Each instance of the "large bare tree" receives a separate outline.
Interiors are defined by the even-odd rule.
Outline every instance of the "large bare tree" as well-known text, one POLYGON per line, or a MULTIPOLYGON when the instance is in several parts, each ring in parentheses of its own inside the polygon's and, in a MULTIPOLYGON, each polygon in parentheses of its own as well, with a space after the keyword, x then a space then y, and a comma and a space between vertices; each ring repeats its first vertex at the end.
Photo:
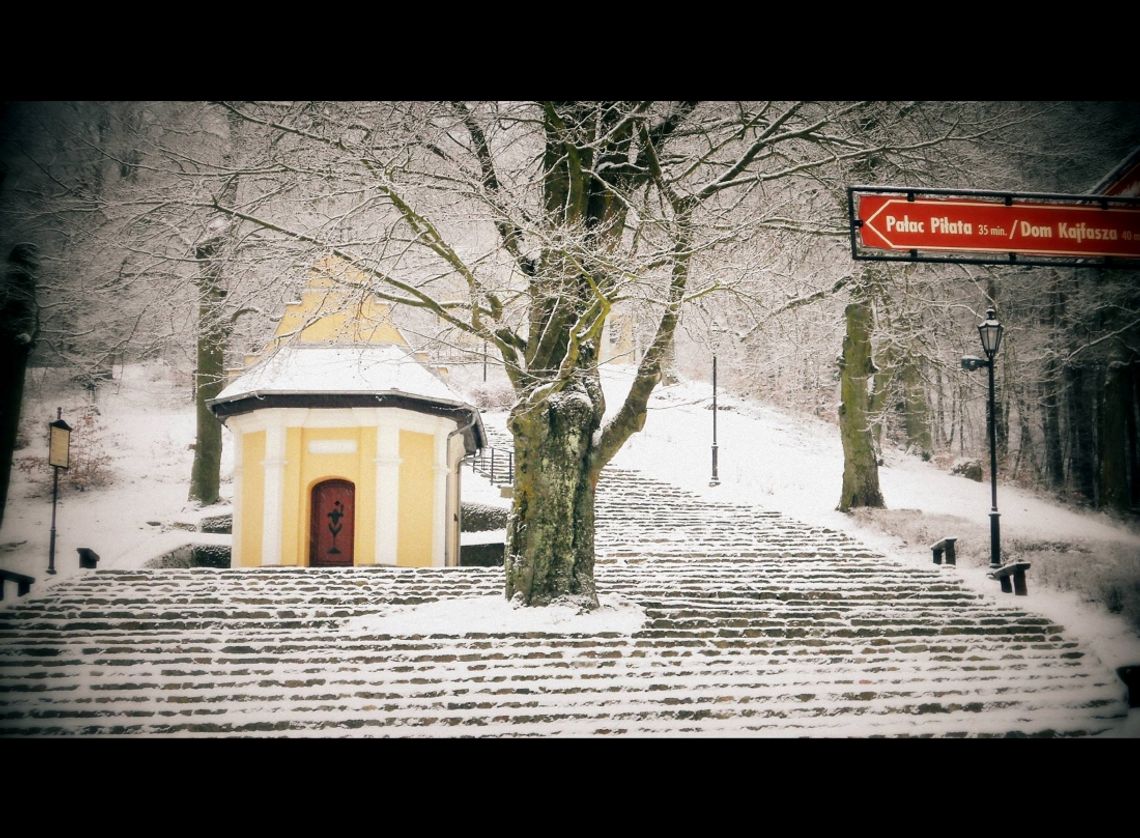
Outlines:
POLYGON ((647 400, 659 382, 685 303, 728 286, 730 274, 717 264, 716 252, 745 244, 759 235, 835 230, 837 212, 812 220, 798 186, 813 193, 812 184, 861 160, 914 159, 964 129, 912 104, 771 102, 757 103, 642 102, 570 103, 218 103, 261 142, 248 148, 241 171, 215 171, 216 197, 208 208, 262 234, 342 257, 369 277, 367 291, 397 303, 430 310, 451 327, 496 346, 516 394, 509 421, 516 447, 517 481, 508 529, 506 594, 532 605, 572 596, 588 607, 597 604, 593 572, 595 492, 600 473, 629 437, 645 425, 647 400), (608 421, 598 366, 598 343, 611 308, 621 302, 652 313, 655 326, 628 393, 608 421), (243 187, 231 198, 223 190, 240 173, 243 187))

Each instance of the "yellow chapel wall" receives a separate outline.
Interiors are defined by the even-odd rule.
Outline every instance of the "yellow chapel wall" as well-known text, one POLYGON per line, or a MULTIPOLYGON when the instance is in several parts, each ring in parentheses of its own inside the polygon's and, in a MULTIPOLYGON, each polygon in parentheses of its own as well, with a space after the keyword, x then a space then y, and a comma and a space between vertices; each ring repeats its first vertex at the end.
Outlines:
POLYGON ((241 434, 242 454, 241 506, 242 516, 240 539, 241 567, 256 567, 262 565, 261 558, 264 506, 264 468, 266 433, 262 431, 241 434))
POLYGON ((432 566, 432 556, 434 488, 434 437, 430 434, 401 430, 399 436, 400 475, 399 480, 399 526, 397 546, 397 564, 401 566, 432 566))
POLYGON ((350 480, 356 489, 354 552, 354 565, 373 565, 377 560, 382 535, 393 544, 397 566, 433 566, 437 525, 444 528, 445 555, 454 564, 457 560, 458 526, 451 521, 458 507, 459 486, 454 474, 455 462, 462 457, 462 439, 452 438, 447 457, 448 470, 441 521, 435 510, 437 433, 398 430, 397 515, 392 534, 378 532, 377 485, 378 436, 375 424, 354 426, 347 416, 343 425, 332 427, 308 424, 315 417, 299 415, 292 421, 271 411, 262 420, 281 425, 284 463, 281 474, 280 516, 265 508, 268 432, 263 429, 243 431, 236 427, 242 451, 235 509, 241 509, 241 525, 234 534, 240 541, 238 558, 242 567, 263 566, 266 557, 262 556, 266 521, 280 522, 280 564, 284 566, 308 566, 312 487, 318 482, 336 478, 350 480), (316 452, 309 451, 313 442, 333 443, 316 452))
POLYGON ((368 296, 360 297, 361 292, 351 293, 325 285, 311 286, 302 293, 301 301, 288 304, 275 332, 275 341, 292 338, 304 344, 362 344, 371 345, 392 344, 407 347, 408 343, 402 334, 392 323, 389 306, 368 296))

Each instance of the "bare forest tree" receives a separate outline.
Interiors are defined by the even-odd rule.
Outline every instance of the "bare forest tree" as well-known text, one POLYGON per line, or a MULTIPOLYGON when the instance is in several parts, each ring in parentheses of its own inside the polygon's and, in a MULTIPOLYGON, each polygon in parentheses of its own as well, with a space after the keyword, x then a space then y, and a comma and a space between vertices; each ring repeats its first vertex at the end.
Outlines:
MULTIPOLYGON (((995 306, 1008 329, 999 362, 997 432, 1001 471, 1026 485, 1050 488, 1080 501, 1124 509, 1140 507, 1135 362, 1138 341, 1134 271, 925 265, 852 266, 846 247, 820 248, 781 285, 773 283, 735 362, 738 388, 827 416, 834 396, 834 379, 819 374, 836 354, 847 304, 861 298, 874 325, 868 347, 873 368, 865 432, 848 456, 844 474, 864 474, 870 484, 881 447, 890 440, 923 457, 979 457, 985 449, 985 379, 960 370, 959 357, 979 352, 975 326, 988 306, 995 306), (794 346, 795 362, 782 349, 794 346), (855 450, 862 467, 851 461, 855 450)), ((1140 109, 1128 103, 983 103, 942 106, 945 114, 964 113, 973 125, 993 128, 983 142, 941 144, 921 161, 912 158, 904 169, 860 160, 843 183, 828 184, 837 200, 843 185, 851 183, 1089 193, 1100 177, 1140 143, 1140 109)))
MULTIPOLYGON (((645 422, 647 400, 664 373, 684 310, 697 302, 743 340, 741 350, 790 317, 830 330, 833 360, 843 318, 810 314, 817 305, 845 304, 850 293, 895 332, 918 334, 923 312, 894 310, 892 275, 878 281, 853 268, 844 248, 844 186, 850 183, 933 183, 970 149, 1026 119, 1020 108, 914 103, 654 103, 242 103, 114 106, 102 137, 82 143, 117 174, 94 195, 69 186, 52 194, 52 218, 85 219, 104 261, 121 259, 123 278, 146 282, 196 325, 199 394, 212 392, 235 318, 272 293, 281 294, 318 258, 334 254, 368 277, 355 291, 433 314, 449 328, 495 348, 515 392, 509 423, 516 447, 517 483, 508 530, 506 594, 531 605, 571 596, 589 608, 597 603, 593 574, 594 495, 601 469, 645 422), (608 421, 598 366, 599 338, 615 304, 632 309, 649 328, 632 387, 608 421)), ((883 353, 884 380, 908 393, 906 414, 930 410, 929 381, 941 366, 910 361, 918 344, 908 340, 883 353)), ((824 386, 835 367, 793 347, 783 356, 824 386)), ((216 457, 196 463, 195 496, 208 501, 216 489, 216 457)), ((913 424, 921 449, 935 446, 922 433, 939 435, 935 413, 913 424)), ((851 428, 868 451, 874 446, 872 419, 851 428)), ((945 305, 915 280, 910 299, 945 305)), ((865 353, 875 345, 871 334, 850 344, 865 353)), ((870 357, 845 366, 873 370, 870 357)), ((945 344, 926 353, 945 356, 945 344)))

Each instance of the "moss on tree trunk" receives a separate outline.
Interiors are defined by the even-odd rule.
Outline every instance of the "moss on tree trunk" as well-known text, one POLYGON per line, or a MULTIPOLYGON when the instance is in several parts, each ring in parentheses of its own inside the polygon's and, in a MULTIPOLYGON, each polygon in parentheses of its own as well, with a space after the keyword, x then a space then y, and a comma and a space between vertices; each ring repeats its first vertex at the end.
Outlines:
POLYGON ((884 503, 879 488, 877 466, 868 412, 869 404, 868 383, 874 372, 871 356, 871 331, 873 327, 873 317, 870 306, 861 298, 845 307, 846 333, 843 343, 843 353, 840 359, 841 382, 840 427, 844 456, 843 484, 838 509, 843 512, 859 506, 882 507, 884 503))
POLYGON ((508 521, 505 563, 507 597, 529 605, 544 605, 557 600, 574 600, 587 609, 598 606, 593 575, 595 495, 598 475, 591 457, 602 408, 583 388, 566 389, 532 412, 512 416, 511 427, 515 439, 516 475, 512 511, 508 521))

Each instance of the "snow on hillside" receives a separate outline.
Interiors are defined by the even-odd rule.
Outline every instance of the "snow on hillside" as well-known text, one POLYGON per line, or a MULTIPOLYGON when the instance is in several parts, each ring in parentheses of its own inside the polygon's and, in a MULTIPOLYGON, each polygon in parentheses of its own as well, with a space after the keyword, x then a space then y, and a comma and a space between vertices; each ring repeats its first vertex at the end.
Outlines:
MULTIPOLYGON (((189 381, 161 364, 127 365, 115 380, 100 387, 93 400, 79 385, 58 380, 52 371, 31 370, 20 420, 29 445, 15 452, 15 460, 32 462, 32 473, 14 469, 0 539, 0 567, 36 577, 33 593, 79 570, 77 548, 88 547, 100 555, 99 568, 133 568, 188 541, 187 532, 162 527, 183 517, 189 522, 209 512, 187 502, 195 419, 189 381), (82 491, 67 486, 62 479, 57 516, 56 577, 47 574, 51 521, 51 469, 47 465, 47 424, 56 418, 55 407, 63 407, 63 419, 73 425, 72 444, 73 462, 82 446, 90 444, 75 418, 92 405, 99 409, 94 430, 100 441, 96 447, 110 459, 106 467, 109 483, 82 491)), ((227 478, 232 462, 229 450, 223 454, 223 469, 227 478)), ((5 603, 13 603, 15 595, 7 594, 5 603)), ((223 496, 229 493, 228 482, 222 488, 223 496)))
MULTIPOLYGON (((752 503, 836 529, 851 530, 851 517, 835 510, 840 492, 843 457, 837 426, 816 418, 789 414, 773 408, 718 394, 719 487, 709 487, 711 464, 711 386, 703 382, 684 382, 658 388, 652 397, 646 426, 618 455, 613 464, 642 469, 652 475, 714 499, 752 503)), ((990 484, 974 482, 941 470, 919 458, 887 450, 885 467, 880 470, 880 485, 888 506, 971 518, 986 518, 990 505, 990 484)), ((1075 535, 1125 542, 1140 547, 1140 536, 1112 523, 1105 515, 1069 510, 1022 490, 998 485, 1003 534, 1032 533, 1042 538, 1066 538, 1075 535)), ((608 416, 617 411, 633 376, 630 368, 610 367, 603 377, 608 416)))

